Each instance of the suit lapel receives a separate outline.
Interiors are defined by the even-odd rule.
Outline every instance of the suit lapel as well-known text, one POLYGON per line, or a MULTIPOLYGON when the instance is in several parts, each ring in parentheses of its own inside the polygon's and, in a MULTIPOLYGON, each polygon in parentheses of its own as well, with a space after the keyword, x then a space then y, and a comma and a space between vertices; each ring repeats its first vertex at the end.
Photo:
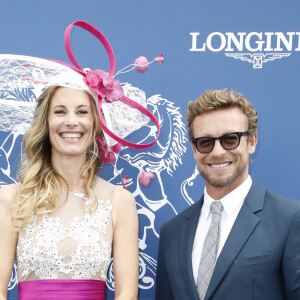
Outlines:
POLYGON ((186 215, 186 217, 182 226, 181 236, 180 243, 180 257, 182 258, 181 262, 181 268, 183 276, 183 280, 184 280, 194 300, 199 300, 198 294, 196 289, 193 275, 192 262, 192 253, 193 245, 195 234, 197 227, 200 213, 203 202, 203 195, 200 201, 196 202, 190 214, 186 215))
POLYGON ((209 299, 213 294, 215 290, 218 286, 240 251, 259 222, 261 220, 254 214, 258 211, 263 210, 263 205, 265 194, 265 189, 259 185, 257 183, 253 182, 252 186, 239 213, 230 233, 226 242, 220 254, 208 289, 206 295, 205 299, 209 299))

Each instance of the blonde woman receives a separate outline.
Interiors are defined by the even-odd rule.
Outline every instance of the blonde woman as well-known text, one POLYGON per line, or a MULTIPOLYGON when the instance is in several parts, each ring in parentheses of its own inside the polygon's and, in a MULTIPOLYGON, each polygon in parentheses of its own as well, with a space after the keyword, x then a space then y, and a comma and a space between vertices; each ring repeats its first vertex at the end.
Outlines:
MULTIPOLYGON (((27 158, 21 165, 19 183, 6 186, 0 190, 0 300, 7 299, 7 289, 14 263, 16 258, 19 289, 19 300, 39 299, 74 300, 104 300, 106 274, 113 254, 113 262, 115 293, 115 300, 137 300, 139 267, 138 238, 138 217, 134 198, 131 193, 119 186, 115 186, 98 177, 97 173, 103 162, 112 162, 111 149, 119 148, 120 144, 137 149, 145 149, 155 144, 159 136, 160 128, 157 119, 146 107, 146 100, 137 96, 135 101, 127 97, 119 81, 114 79, 116 75, 127 72, 135 68, 140 72, 145 71, 150 64, 144 56, 141 64, 133 64, 114 74, 115 70, 115 57, 109 42, 101 32, 85 21, 77 20, 69 25, 65 32, 65 44, 68 55, 75 67, 62 63, 27 56, 7 55, 0 55, 0 88, 4 89, 7 95, 19 95, 28 96, 47 88, 38 99, 31 126, 24 135, 23 144, 27 158), (108 54, 110 65, 110 71, 82 69, 75 59, 70 46, 70 32, 74 24, 92 33, 104 46, 108 54), (157 137, 151 143, 137 144, 124 140, 127 135, 146 124, 145 114, 157 125, 157 137), (103 107, 103 100, 107 105, 113 101, 113 105, 103 107), (8 82, 8 78, 14 78, 14 82, 8 82), (135 109, 125 108, 124 104, 135 109), (117 147, 109 149, 118 142, 117 147)), ((161 55, 152 61, 164 62, 161 55)))
POLYGON ((65 87, 49 87, 37 101, 37 105, 31 125, 25 134, 23 142, 27 158, 22 167, 20 179, 20 184, 8 185, 0 190, 0 299, 7 299, 7 288, 15 258, 17 259, 20 299, 74 299, 104 299, 106 274, 110 261, 112 244, 113 249, 115 288, 115 299, 137 299, 138 283, 138 220, 134 197, 128 191, 107 182, 97 176, 101 161, 95 139, 101 130, 98 120, 96 106, 93 99, 86 91, 65 87))

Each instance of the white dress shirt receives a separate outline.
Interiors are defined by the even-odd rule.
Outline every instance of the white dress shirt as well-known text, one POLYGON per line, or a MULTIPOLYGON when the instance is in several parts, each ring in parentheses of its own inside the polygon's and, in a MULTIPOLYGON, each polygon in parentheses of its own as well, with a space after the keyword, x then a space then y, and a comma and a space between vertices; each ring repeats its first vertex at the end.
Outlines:
MULTIPOLYGON (((248 175, 247 179, 239 186, 234 190, 219 200, 217 200, 222 202, 223 208, 221 215, 221 229, 219 245, 217 257, 219 255, 227 239, 235 221, 239 212, 250 189, 252 184, 252 178, 248 175)), ((193 248, 192 253, 192 263, 194 279, 196 284, 197 280, 198 270, 204 242, 211 222, 212 215, 210 212, 210 204, 216 200, 209 196, 205 187, 204 192, 204 202, 201 210, 194 240, 193 248)))

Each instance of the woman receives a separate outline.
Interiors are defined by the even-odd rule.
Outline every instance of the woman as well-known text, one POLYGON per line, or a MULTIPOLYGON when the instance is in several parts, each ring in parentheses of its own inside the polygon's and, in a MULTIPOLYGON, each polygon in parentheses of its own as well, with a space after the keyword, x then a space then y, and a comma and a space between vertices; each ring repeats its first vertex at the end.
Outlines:
POLYGON ((23 143, 27 158, 22 167, 19 184, 8 185, 0 189, 0 299, 6 299, 8 282, 10 278, 16 253, 20 299, 104 299, 106 274, 110 259, 112 243, 113 249, 115 288, 115 299, 137 299, 138 283, 138 220, 134 198, 128 191, 104 181, 96 175, 101 163, 95 138, 101 133, 95 101, 86 91, 67 87, 51 86, 38 98, 33 120, 24 137, 23 143))

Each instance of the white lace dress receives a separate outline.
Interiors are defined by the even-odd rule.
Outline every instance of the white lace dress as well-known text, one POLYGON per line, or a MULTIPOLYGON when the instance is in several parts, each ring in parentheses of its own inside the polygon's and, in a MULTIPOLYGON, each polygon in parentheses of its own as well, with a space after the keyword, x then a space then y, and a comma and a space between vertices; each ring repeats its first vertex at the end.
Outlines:
POLYGON ((83 190, 70 191, 67 200, 64 202, 66 194, 61 195, 60 203, 63 203, 56 211, 50 214, 44 215, 40 223, 38 223, 35 215, 33 224, 26 225, 19 234, 17 252, 18 282, 24 281, 44 279, 87 279, 106 280, 106 275, 108 267, 110 263, 113 231, 111 214, 112 206, 110 201, 112 192, 117 187, 97 177, 97 179, 93 189, 98 199, 98 208, 93 214, 89 214, 85 208, 85 201, 89 201, 83 190))

